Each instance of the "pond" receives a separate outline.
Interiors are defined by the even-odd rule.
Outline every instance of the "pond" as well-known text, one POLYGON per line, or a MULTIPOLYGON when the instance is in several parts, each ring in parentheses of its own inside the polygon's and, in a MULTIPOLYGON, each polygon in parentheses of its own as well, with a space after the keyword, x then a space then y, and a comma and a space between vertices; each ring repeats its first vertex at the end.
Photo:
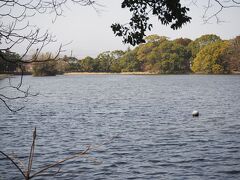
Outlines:
MULTIPOLYGON (((85 149, 90 145, 94 148, 89 155, 65 162, 61 167, 61 171, 54 176, 40 177, 35 179, 97 179, 183 179, 239 179, 240 173, 240 76, 224 75, 114 75, 87 75, 44 77, 38 77, 24 76, 24 85, 30 85, 32 92, 41 94, 26 101, 22 100, 14 104, 18 107, 24 106, 24 109, 16 113, 10 113, 1 103, 0 108, 0 150, 10 154, 14 153, 20 160, 26 163, 31 145, 33 128, 37 127, 37 134, 35 154, 32 171, 36 171, 45 165, 67 157, 85 149), (192 110, 197 110, 201 113, 199 117, 191 117, 192 110)), ((11 163, 0 155, 0 179, 23 179, 21 175, 11 163)), ((7 80, 1 80, 0 86, 4 86, 7 80)), ((55 173, 56 168, 47 173, 55 173)), ((12 80, 18 82, 19 76, 12 80)))

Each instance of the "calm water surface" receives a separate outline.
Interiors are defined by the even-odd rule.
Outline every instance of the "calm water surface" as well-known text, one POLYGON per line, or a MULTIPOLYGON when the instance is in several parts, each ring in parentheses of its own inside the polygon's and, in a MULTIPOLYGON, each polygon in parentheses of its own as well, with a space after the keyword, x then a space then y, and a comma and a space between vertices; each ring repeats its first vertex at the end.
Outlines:
MULTIPOLYGON (((15 114, 10 112, 1 104, 0 109, 0 150, 9 154, 13 153, 25 163, 30 149, 33 127, 37 127, 36 155, 34 160, 33 169, 36 170, 49 163, 58 160, 85 149, 89 145, 95 146, 105 143, 94 150, 86 157, 79 158, 73 161, 67 162, 61 167, 61 173, 51 177, 41 177, 37 179, 89 179, 93 180, 106 179, 164 179, 194 180, 203 179, 234 179, 240 179, 240 76, 210 76, 193 75, 145 76, 111 75, 82 75, 78 76, 36 77, 24 76, 24 84, 31 86, 32 92, 40 92, 39 96, 31 98, 26 102, 19 101, 16 107, 25 106, 23 110, 15 114), (191 113, 194 109, 200 111, 200 117, 192 118, 191 113)), ((14 166, 0 155, 0 179, 23 179, 14 166)), ((0 86, 3 86, 8 80, 2 80, 0 86)), ((18 77, 12 80, 17 81, 18 77)))

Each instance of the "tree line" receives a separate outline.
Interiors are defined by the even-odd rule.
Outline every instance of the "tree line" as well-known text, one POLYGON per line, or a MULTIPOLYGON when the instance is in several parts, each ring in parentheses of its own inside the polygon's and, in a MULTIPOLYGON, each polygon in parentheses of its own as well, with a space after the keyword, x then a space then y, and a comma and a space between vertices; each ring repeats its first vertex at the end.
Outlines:
MULTIPOLYGON (((27 64, 25 67, 25 71, 31 71, 34 76, 41 76, 61 74, 67 72, 107 72, 111 73, 130 72, 146 72, 160 74, 177 74, 192 73, 215 74, 228 74, 240 71, 240 36, 235 37, 234 39, 226 40, 222 40, 219 36, 212 34, 206 34, 194 40, 186 38, 180 38, 172 40, 164 36, 154 35, 147 36, 145 39, 146 43, 143 43, 133 49, 129 49, 125 51, 119 50, 105 52, 101 53, 95 58, 89 56, 82 59, 78 59, 74 57, 65 56, 53 61, 48 61, 45 59, 51 59, 51 53, 44 53, 38 56, 38 61, 31 64, 27 64)), ((1 62, 0 67, 0 72, 17 71, 17 65, 9 63, 5 64, 1 62)), ((11 58, 17 58, 19 57, 16 53, 7 55, 11 58)))

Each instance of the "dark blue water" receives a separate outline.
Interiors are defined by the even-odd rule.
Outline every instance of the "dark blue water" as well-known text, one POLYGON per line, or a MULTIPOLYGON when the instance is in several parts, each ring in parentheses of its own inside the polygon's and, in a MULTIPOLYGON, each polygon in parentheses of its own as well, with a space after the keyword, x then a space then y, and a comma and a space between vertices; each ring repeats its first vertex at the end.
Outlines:
MULTIPOLYGON (((31 85, 31 92, 40 92, 39 96, 31 98, 26 102, 22 101, 15 103, 16 107, 25 106, 23 110, 15 114, 10 112, 1 104, 0 109, 0 150, 9 154, 13 153, 26 164, 32 138, 32 130, 37 126, 36 152, 33 167, 34 172, 46 164, 53 162, 85 149, 89 145, 96 147, 89 155, 65 163, 61 168, 61 172, 54 176, 41 177, 37 179, 97 179, 179 179, 184 180, 189 179, 193 180, 204 179, 240 179, 240 76, 212 76, 192 75, 146 76, 112 75, 83 75, 79 76, 34 77, 28 76, 24 78, 24 85, 31 85), (200 114, 199 118, 194 118, 190 115, 193 110, 198 110, 200 114)), ((0 179, 22 179, 21 175, 14 166, 0 155, 0 179)), ((0 86, 4 86, 7 80, 0 81, 0 86)), ((18 77, 12 80, 17 81, 18 77)), ((53 169, 52 173, 58 169, 53 169)))

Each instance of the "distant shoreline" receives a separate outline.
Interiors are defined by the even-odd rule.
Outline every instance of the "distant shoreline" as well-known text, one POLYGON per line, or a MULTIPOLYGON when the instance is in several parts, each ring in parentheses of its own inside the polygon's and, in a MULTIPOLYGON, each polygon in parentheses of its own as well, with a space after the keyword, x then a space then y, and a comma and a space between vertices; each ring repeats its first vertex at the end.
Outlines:
POLYGON ((147 72, 122 72, 118 73, 102 72, 73 72, 65 73, 62 75, 67 75, 65 76, 72 75, 240 75, 240 71, 234 71, 228 74, 214 74, 198 73, 177 73, 173 74, 175 73, 166 74, 147 72))
MULTIPOLYGON (((72 72, 61 74, 66 76, 83 75, 240 75, 240 72, 238 71, 236 71, 229 74, 215 74, 193 73, 188 73, 172 74, 162 74, 147 72, 123 72, 117 73, 101 72, 72 72)), ((0 74, 0 80, 2 80, 11 76, 18 75, 16 74, 0 74)), ((30 75, 30 73, 28 74, 23 74, 26 75, 30 75)), ((43 77, 48 77, 46 76, 45 76, 43 77)))
POLYGON ((115 75, 113 74, 120 75, 158 75, 157 73, 143 72, 127 72, 115 73, 99 72, 72 72, 68 73, 64 73, 64 75, 115 75))

